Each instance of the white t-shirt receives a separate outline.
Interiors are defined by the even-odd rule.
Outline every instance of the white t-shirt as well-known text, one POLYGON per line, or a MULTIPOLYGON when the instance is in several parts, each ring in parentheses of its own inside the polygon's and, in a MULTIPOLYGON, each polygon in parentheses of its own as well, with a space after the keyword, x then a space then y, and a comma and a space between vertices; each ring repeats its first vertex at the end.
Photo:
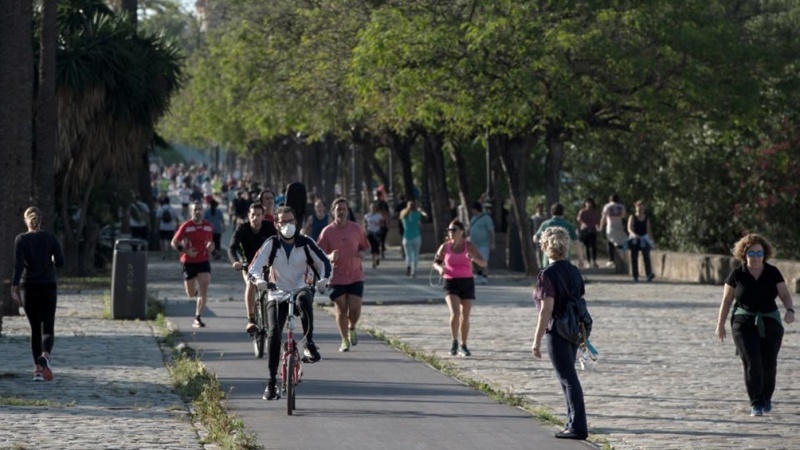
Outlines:
POLYGON ((380 213, 369 213, 364 216, 365 219, 367 232, 376 233, 380 231, 380 226, 384 216, 380 213))
POLYGON ((626 213, 625 207, 621 203, 610 202, 603 206, 602 214, 606 217, 606 234, 608 239, 614 244, 618 246, 624 245, 628 237, 624 220, 626 213))

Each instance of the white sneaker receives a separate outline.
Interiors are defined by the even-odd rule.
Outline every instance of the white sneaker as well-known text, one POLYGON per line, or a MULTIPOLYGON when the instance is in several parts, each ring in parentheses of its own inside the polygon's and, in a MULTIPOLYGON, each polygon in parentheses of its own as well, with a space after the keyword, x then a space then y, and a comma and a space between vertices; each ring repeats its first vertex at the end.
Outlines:
POLYGON ((615 263, 613 261, 609 261, 606 263, 606 267, 611 267, 615 266, 615 263))

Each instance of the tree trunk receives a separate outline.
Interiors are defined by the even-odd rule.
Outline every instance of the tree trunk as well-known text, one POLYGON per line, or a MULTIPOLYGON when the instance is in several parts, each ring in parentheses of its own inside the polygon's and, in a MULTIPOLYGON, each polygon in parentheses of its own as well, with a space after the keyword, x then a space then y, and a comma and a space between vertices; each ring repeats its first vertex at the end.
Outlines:
POLYGON ((454 161, 456 170, 456 179, 459 198, 459 203, 465 211, 469 211, 470 205, 470 200, 468 188, 468 180, 466 162, 462 154, 459 153, 455 147, 451 147, 449 153, 452 160, 454 161))
POLYGON ((33 112, 33 92, 34 66, 31 27, 33 19, 33 6, 30 0, 6 0, 0 17, 0 90, 3 96, 0 106, 0 148, 4 152, 0 165, 0 192, 4 193, 4 211, 7 218, 0 229, 0 270, 2 282, 0 294, 0 318, 4 315, 18 315, 18 309, 10 299, 10 276, 13 272, 13 246, 16 235, 24 231, 23 212, 30 205, 31 199, 33 112))
POLYGON ((43 0, 42 7, 39 72, 39 80, 37 96, 36 131, 36 143, 35 147, 33 177, 34 182, 33 189, 35 202, 43 213, 42 221, 42 228, 53 231, 55 216, 55 156, 57 141, 56 69, 57 23, 56 19, 57 7, 57 0, 43 0))
POLYGON ((560 128, 556 127, 547 130, 545 141, 547 152, 545 164, 545 185, 546 209, 549 210, 550 206, 559 201, 560 195, 560 178, 564 160, 563 136, 560 128))
POLYGON ((427 176, 427 184, 428 190, 431 200, 431 215, 433 220, 434 234, 436 242, 442 242, 445 238, 444 231, 451 220, 443 151, 442 151, 444 140, 440 134, 436 133, 425 134, 423 144, 426 162, 425 169, 427 176))
MULTIPOLYGON (((531 150, 535 140, 530 134, 511 140, 499 139, 498 152, 500 159, 508 184, 509 194, 512 204, 512 212, 514 221, 517 225, 516 232, 519 239, 521 253, 526 274, 534 275, 538 268, 532 241, 527 229, 528 217, 526 206, 528 188, 527 177, 527 171, 531 150)), ((509 241, 512 236, 508 235, 509 241)))
POLYGON ((389 131, 387 135, 388 139, 388 144, 392 151, 399 161, 401 169, 403 184, 403 192, 407 200, 414 199, 413 175, 411 165, 411 149, 416 139, 416 134, 409 133, 408 135, 401 135, 393 131, 389 131))

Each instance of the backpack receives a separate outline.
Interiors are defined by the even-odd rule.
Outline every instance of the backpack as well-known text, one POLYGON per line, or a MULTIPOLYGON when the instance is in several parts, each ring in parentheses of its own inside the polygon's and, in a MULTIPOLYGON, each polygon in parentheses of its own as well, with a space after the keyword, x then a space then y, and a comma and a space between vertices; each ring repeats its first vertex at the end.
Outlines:
POLYGON ((564 310, 559 317, 554 317, 553 326, 560 336, 573 344, 582 345, 587 343, 591 333, 593 320, 588 310, 585 298, 582 296, 576 297, 571 295, 564 282, 559 275, 559 285, 561 286, 563 295, 569 295, 564 310))
MULTIPOLYGON (((310 267, 313 273, 315 282, 321 279, 318 271, 311 256, 309 248, 309 238, 303 235, 298 235, 295 239, 299 241, 305 253, 307 265, 310 267)), ((267 264, 265 267, 265 272, 273 265, 278 249, 280 246, 280 238, 274 235, 267 239, 272 241, 272 248, 268 258, 267 264)), ((265 277, 266 279, 266 272, 265 277)))
POLYGON ((169 223, 173 221, 172 215, 169 207, 166 207, 166 208, 162 210, 161 221, 164 223, 169 223))

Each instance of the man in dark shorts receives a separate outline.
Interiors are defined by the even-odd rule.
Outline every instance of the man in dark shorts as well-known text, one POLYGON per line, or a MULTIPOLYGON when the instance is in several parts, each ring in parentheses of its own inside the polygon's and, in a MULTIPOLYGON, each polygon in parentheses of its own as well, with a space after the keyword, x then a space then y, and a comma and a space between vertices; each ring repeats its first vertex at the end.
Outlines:
POLYGON ((209 256, 214 249, 213 236, 213 227, 211 223, 203 219, 203 206, 201 202, 197 201, 189 205, 191 219, 180 225, 173 238, 171 245, 181 254, 180 260, 183 264, 183 273, 185 290, 189 298, 197 297, 196 314, 193 324, 194 328, 206 327, 201 318, 207 299, 207 294, 211 278, 211 269, 209 256))

